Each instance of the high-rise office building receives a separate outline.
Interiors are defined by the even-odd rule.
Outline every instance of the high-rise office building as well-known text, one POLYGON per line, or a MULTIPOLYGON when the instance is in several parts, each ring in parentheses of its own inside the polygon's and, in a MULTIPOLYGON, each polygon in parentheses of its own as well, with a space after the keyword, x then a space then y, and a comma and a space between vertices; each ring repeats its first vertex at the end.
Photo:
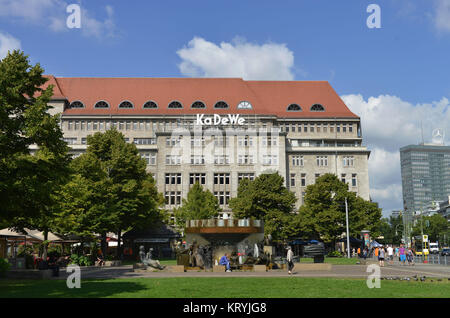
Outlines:
POLYGON ((409 145, 400 149, 401 170, 404 207, 406 217, 411 220, 413 215, 422 211, 429 205, 431 201, 438 201, 448 197, 450 193, 450 147, 442 144, 422 144, 418 145, 409 145))

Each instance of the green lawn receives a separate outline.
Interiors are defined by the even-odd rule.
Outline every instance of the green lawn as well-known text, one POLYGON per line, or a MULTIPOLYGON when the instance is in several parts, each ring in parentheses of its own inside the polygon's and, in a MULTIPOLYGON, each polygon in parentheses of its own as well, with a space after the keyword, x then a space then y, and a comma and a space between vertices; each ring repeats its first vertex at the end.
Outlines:
POLYGON ((92 280, 82 280, 80 289, 67 289, 65 280, 0 280, 0 297, 88 297, 92 298, 101 297, 126 297, 173 298, 303 298, 311 297, 337 298, 361 298, 384 297, 395 298, 410 297, 414 298, 425 297, 450 297, 450 282, 446 280, 441 282, 381 281, 381 289, 368 289, 365 279, 347 279, 284 277, 276 278, 253 278, 247 277, 211 278, 193 277, 181 278, 147 278, 92 280))

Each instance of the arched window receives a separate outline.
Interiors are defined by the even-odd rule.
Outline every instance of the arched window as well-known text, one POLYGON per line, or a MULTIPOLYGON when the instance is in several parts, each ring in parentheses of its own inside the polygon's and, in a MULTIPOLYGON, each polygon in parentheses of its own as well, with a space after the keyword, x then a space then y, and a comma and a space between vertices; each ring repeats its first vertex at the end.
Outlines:
POLYGON ((206 108, 206 106, 203 102, 199 101, 195 101, 191 106, 191 108, 199 109, 206 108))
POLYGON ((105 101, 101 100, 102 101, 98 101, 95 105, 94 107, 97 108, 109 108, 109 104, 105 101))
POLYGON ((157 104, 153 101, 146 101, 148 102, 144 103, 143 108, 146 109, 153 109, 158 108, 157 104))
POLYGON ((83 103, 80 101, 73 101, 70 105, 69 107, 72 108, 83 108, 85 107, 83 103))
POLYGON ((325 109, 322 105, 318 104, 315 104, 311 106, 310 110, 316 112, 316 111, 318 112, 325 111, 325 109))
POLYGON ((250 102, 246 101, 242 101, 238 104, 237 108, 240 109, 252 109, 252 104, 251 106, 250 102))
POLYGON ((129 101, 124 101, 119 104, 119 108, 132 108, 134 107, 132 103, 129 101))
POLYGON ((302 108, 297 104, 291 104, 287 107, 287 111, 302 111, 302 108))
POLYGON ((221 101, 217 102, 214 106, 214 108, 221 109, 225 109, 229 107, 227 103, 223 101, 221 101))
POLYGON ((180 102, 176 101, 172 101, 168 106, 168 108, 175 109, 183 108, 182 104, 180 102))

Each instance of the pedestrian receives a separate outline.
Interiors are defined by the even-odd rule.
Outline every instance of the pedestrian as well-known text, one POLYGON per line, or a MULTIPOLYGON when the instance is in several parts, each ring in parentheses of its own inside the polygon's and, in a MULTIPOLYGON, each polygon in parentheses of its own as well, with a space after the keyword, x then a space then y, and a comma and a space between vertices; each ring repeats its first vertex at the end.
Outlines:
POLYGON ((368 251, 367 246, 365 249, 364 247, 363 254, 364 261, 366 261, 366 259, 368 255, 368 251))
POLYGON ((404 244, 402 244, 399 249, 399 261, 404 265, 405 265, 406 259, 406 250, 403 245, 404 244))
POLYGON ((288 269, 288 273, 289 275, 292 274, 292 270, 294 266, 293 259, 294 254, 293 253, 291 248, 290 245, 287 249, 287 255, 288 269))
POLYGON ((389 263, 392 265, 393 263, 394 251, 392 247, 393 246, 388 245, 387 251, 389 263))
POLYGON ((399 258, 399 262, 400 261, 399 252, 399 247, 396 247, 395 250, 395 256, 399 258))
POLYGON ((380 267, 384 267, 385 253, 384 247, 380 247, 378 253, 378 258, 380 266, 380 267))
POLYGON ((414 265, 414 254, 411 248, 409 248, 407 253, 407 257, 408 265, 414 265))

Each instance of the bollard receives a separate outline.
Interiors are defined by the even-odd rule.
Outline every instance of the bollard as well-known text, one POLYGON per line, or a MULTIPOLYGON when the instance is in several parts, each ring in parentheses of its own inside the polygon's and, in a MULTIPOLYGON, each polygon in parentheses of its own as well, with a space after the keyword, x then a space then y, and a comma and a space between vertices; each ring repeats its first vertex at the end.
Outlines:
POLYGON ((438 263, 440 266, 440 254, 438 252, 438 263))

